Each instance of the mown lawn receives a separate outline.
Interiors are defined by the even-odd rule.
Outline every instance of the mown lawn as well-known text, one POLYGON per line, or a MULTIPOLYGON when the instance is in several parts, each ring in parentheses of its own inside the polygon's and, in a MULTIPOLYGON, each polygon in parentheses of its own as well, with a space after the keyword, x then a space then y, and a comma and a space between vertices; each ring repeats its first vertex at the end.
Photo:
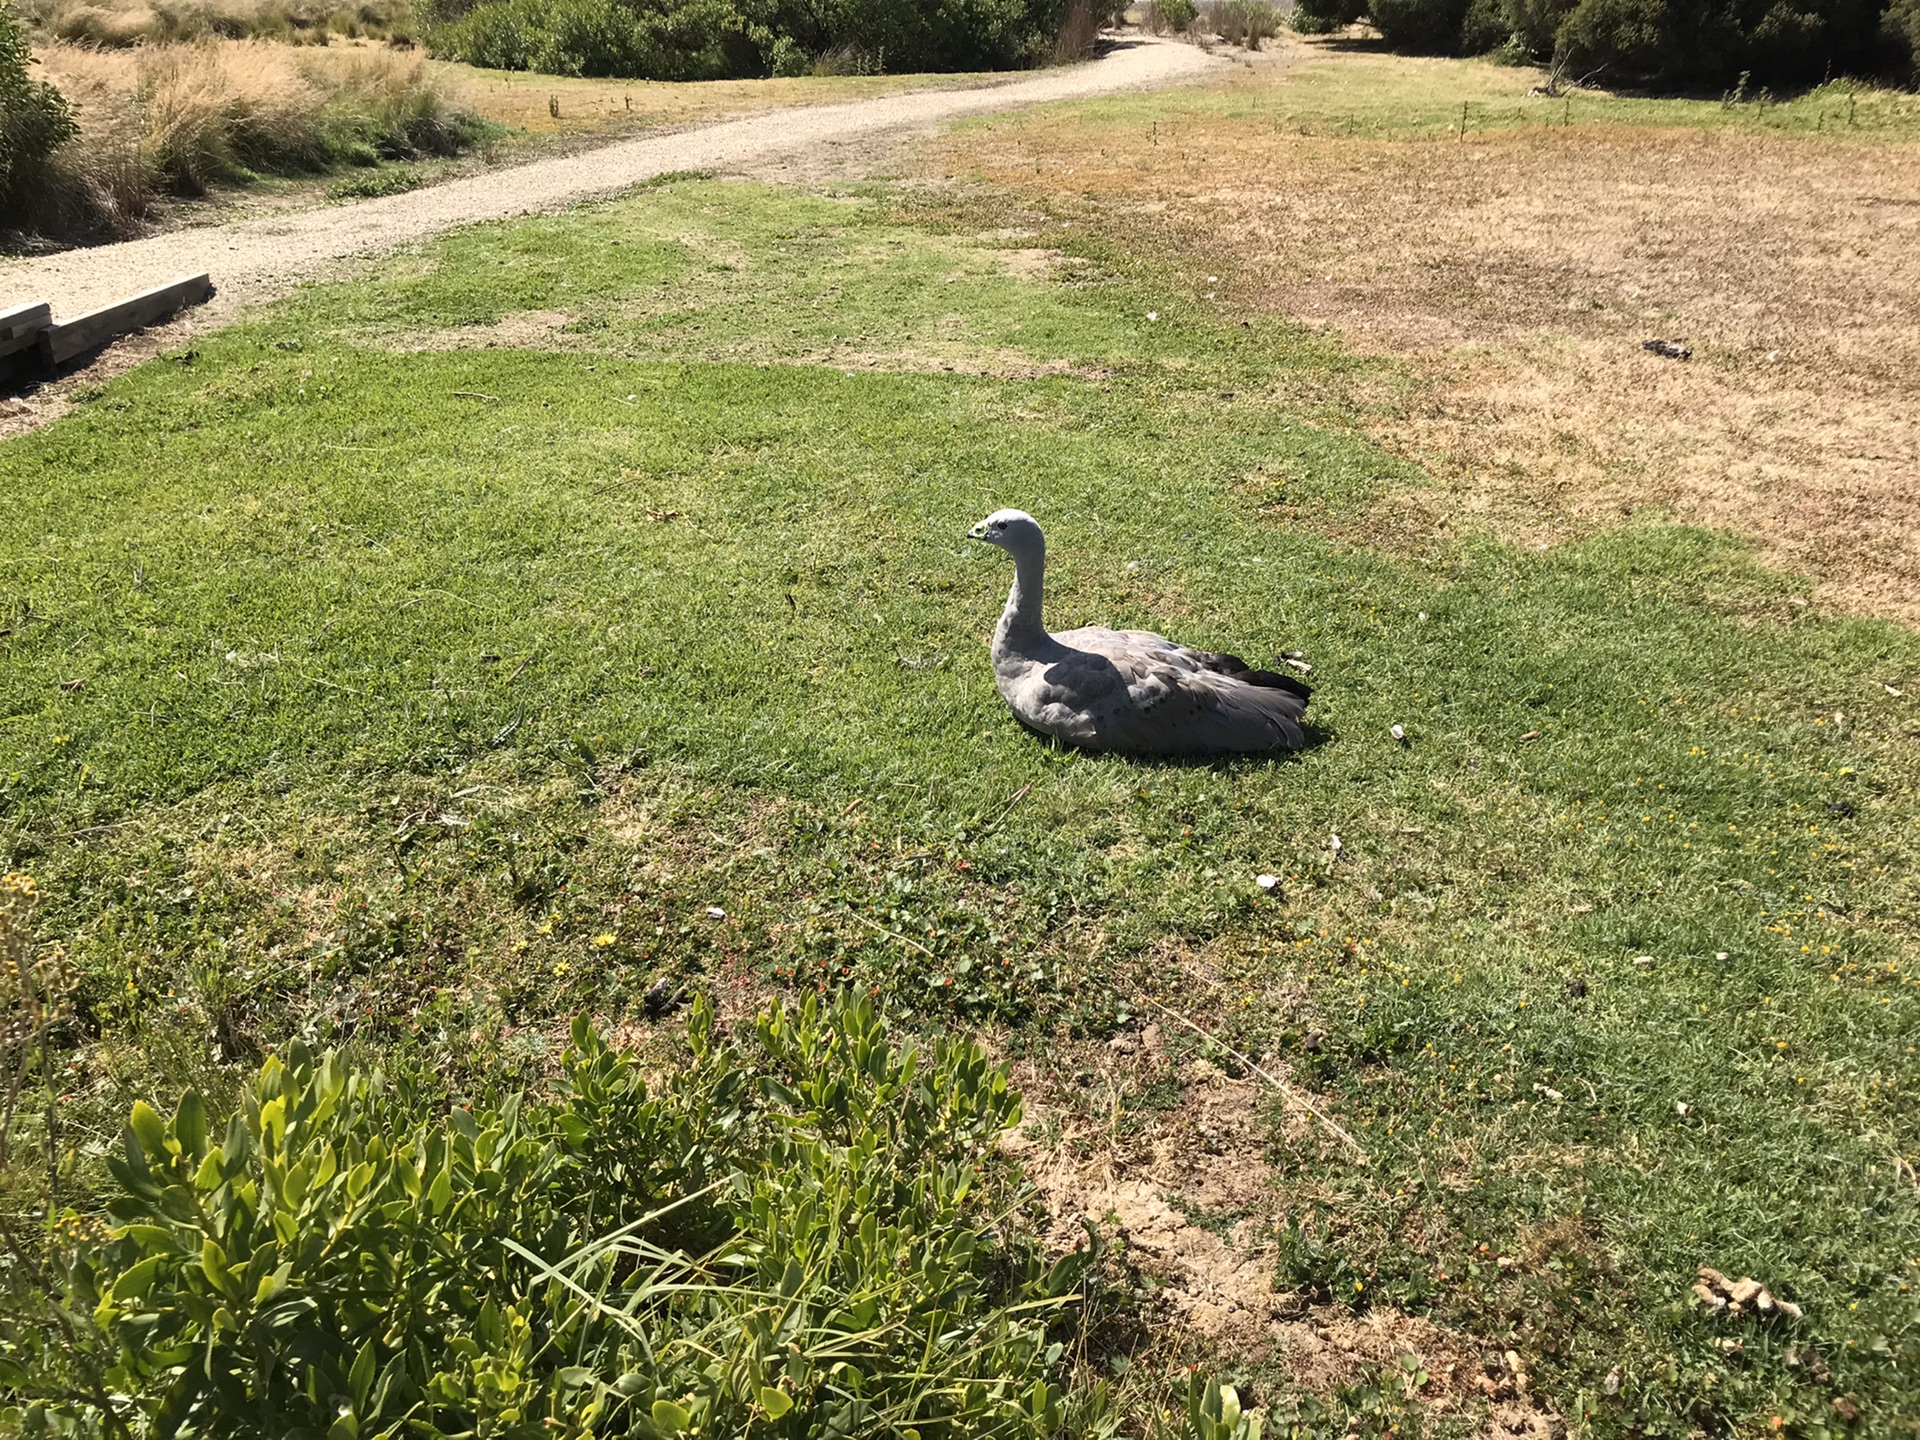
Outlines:
MULTIPOLYGON (((1903 629, 1827 615, 1724 537, 1644 522, 1544 552, 1469 536, 1414 552, 1365 543, 1413 473, 1369 444, 1268 397, 1394 379, 1279 321, 1221 317, 1074 228, 996 240, 1005 218, 877 191, 832 197, 687 179, 573 215, 466 231, 108 384, 59 425, 0 447, 6 606, 0 713, 6 844, 49 895, 40 919, 82 977, 66 1132, 81 1185, 133 1095, 232 1089, 265 1049, 297 1034, 436 1068, 459 1090, 541 1071, 573 1011, 629 1022, 660 979, 746 1000, 771 990, 866 986, 907 1024, 985 1026, 1006 1051, 1137 1027, 1162 1000, 1312 1088, 1368 1153, 1275 1125, 1282 1281, 1353 1305, 1405 1307, 1523 1356, 1537 1393, 1593 1434, 1900 1432, 1920 1410, 1916 934, 1920 932, 1920 641, 1903 629), (995 696, 983 648, 1009 576, 962 531, 1001 504, 1033 510, 1052 539, 1051 620, 1143 625, 1259 659, 1297 649, 1312 663, 1318 742, 1297 759, 1178 766, 1053 751, 1018 729, 995 696), (1758 1277, 1807 1310, 1799 1326, 1709 1321, 1687 1299, 1699 1264, 1758 1277), (446 349, 485 326, 495 348, 446 349), (1019 247, 1064 249, 1050 271, 1019 247)), ((1365 1426, 1416 1423, 1373 1406, 1365 1426)))

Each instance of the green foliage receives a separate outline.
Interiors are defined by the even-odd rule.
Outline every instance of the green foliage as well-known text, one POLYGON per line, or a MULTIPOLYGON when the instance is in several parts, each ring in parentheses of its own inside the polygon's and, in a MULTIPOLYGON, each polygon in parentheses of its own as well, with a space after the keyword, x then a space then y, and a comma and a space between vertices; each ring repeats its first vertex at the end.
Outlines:
POLYGON ((485 0, 429 26, 429 42, 436 53, 478 65, 564 74, 678 80, 803 73, 824 57, 844 72, 846 55, 864 57, 861 73, 998 69, 1034 64, 1049 54, 1067 10, 1066 0, 934 0, 918 5, 895 0, 829 0, 821 5, 792 0, 485 0))
POLYGON ((739 1038, 720 1040, 705 1004, 696 1005, 685 1063, 657 1085, 580 1020, 555 1090, 447 1107, 417 1084, 295 1047, 263 1064, 251 1092, 223 1125, 188 1091, 170 1119, 137 1102, 112 1167, 111 1234, 73 1248, 65 1264, 67 1312, 92 1314, 80 1357, 59 1362, 12 1346, 0 1378, 29 1407, 12 1415, 23 1434, 128 1432, 147 1436, 718 1435, 1048 1435, 1072 1428, 1052 1324, 1072 1325, 1088 1249, 1050 1266, 1000 1235, 984 1169, 993 1139, 1020 1114, 1003 1070, 967 1041, 896 1047, 865 1001, 808 1002, 797 1011, 769 1009, 739 1038), (72 1399, 54 1378, 92 1365, 113 1400, 72 1399))
POLYGON ((1295 29, 1304 34, 1320 34, 1331 33, 1352 24, 1366 16, 1367 12, 1366 0, 1297 0, 1291 16, 1291 23, 1295 29))
POLYGON ((1561 23, 1555 42, 1576 73, 1598 73, 1615 82, 1679 88, 1696 85, 1724 85, 1744 71, 1763 84, 1806 84, 1836 70, 1862 74, 1880 68, 1876 50, 1883 0, 1750 0, 1723 8, 1684 0, 1581 0, 1561 23))
POLYGON ((64 97, 51 84, 34 79, 29 71, 32 61, 24 31, 8 5, 0 0, 0 208, 11 210, 25 204, 27 190, 36 182, 49 155, 79 131, 64 97))
POLYGON ((1911 73, 1913 0, 1736 0, 1726 6, 1699 0, 1364 0, 1302 0, 1294 23, 1306 33, 1326 32, 1363 17, 1371 20, 1390 49, 1418 53, 1479 54, 1511 42, 1520 55, 1563 62, 1571 74, 1619 84, 1681 90, 1723 86, 1745 71, 1759 84, 1804 85, 1831 73, 1911 73))
POLYGON ((1369 16, 1387 43, 1394 49, 1416 53, 1454 53, 1462 47, 1463 25, 1468 8, 1467 0, 1369 0, 1369 16))
POLYGON ((1143 26, 1154 34, 1168 33, 1185 34, 1199 16, 1193 0, 1150 0, 1144 9, 1143 26))
POLYGON ((1239 1396, 1233 1387, 1222 1385, 1217 1379, 1195 1376, 1190 1384, 1185 1407, 1186 1433, 1194 1440, 1259 1440, 1263 1432, 1262 1418, 1243 1412, 1239 1396))

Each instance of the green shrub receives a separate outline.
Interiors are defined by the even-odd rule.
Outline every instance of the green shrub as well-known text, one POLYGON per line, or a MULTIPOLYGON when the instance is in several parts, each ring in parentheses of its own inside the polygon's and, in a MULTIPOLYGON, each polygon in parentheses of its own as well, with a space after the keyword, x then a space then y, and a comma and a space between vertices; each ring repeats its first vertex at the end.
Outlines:
POLYGON ((1279 34, 1279 16, 1273 5, 1264 0, 1217 0, 1207 10, 1208 25, 1222 40, 1256 51, 1262 42, 1279 34))
POLYGON ((1515 30, 1506 0, 1468 0, 1460 33, 1460 50, 1465 54, 1480 55, 1512 46, 1515 30))
POLYGON ((1367 16, 1366 0, 1297 0, 1290 18, 1292 26, 1302 34, 1328 34, 1342 29, 1367 16))
POLYGON ((1881 68, 1883 0, 1740 0, 1729 6, 1708 6, 1696 0, 1581 0, 1560 25, 1555 42, 1575 73, 1595 73, 1612 82, 1665 88, 1724 87, 1745 71, 1757 86, 1810 84, 1831 73, 1865 73, 1881 68))
POLYGON ((1462 48, 1463 24, 1467 10, 1467 0, 1370 0, 1369 15, 1385 42, 1394 49, 1416 53, 1453 54, 1462 48))
POLYGON ((678 80, 803 73, 829 55, 858 55, 865 71, 1000 69, 1036 64, 1053 53, 1072 0, 930 0, 916 5, 893 0, 585 0, 489 0, 468 7, 463 0, 443 0, 428 13, 428 41, 435 54, 493 68, 542 70, 554 73, 678 80))
POLYGON ((1557 35, 1558 48, 1577 72, 1605 73, 1610 78, 1631 82, 1661 82, 1689 70, 1698 62, 1693 56, 1682 54, 1678 37, 1672 33, 1669 0, 1581 0, 1562 22, 1557 35))
POLYGON ((52 152, 79 132, 64 97, 52 85, 32 78, 29 67, 33 63, 23 30, 7 5, 0 4, 0 205, 9 214, 17 214, 24 205, 27 192, 41 176, 52 152))
POLYGON ((1899 83, 1920 85, 1920 0, 1893 0, 1882 17, 1879 46, 1884 70, 1899 83))
POLYGON ((1759 85, 1801 85, 1834 73, 1912 73, 1920 0, 1647 0, 1300 0, 1293 23, 1305 33, 1326 33, 1366 16, 1391 49, 1421 53, 1481 53, 1510 44, 1515 58, 1563 61, 1571 73, 1616 84, 1674 89, 1721 89, 1744 71, 1759 85))
POLYGON ((1507 29, 1528 55, 1545 58, 1554 54, 1560 27, 1578 0, 1494 0, 1507 29))
POLYGON ((580 1021, 554 1091, 448 1107, 418 1084, 295 1047, 265 1063, 243 1105, 222 1124, 189 1092, 169 1119, 136 1104, 112 1172, 109 1232, 71 1215, 59 1228, 61 1295, 78 1343, 52 1346, 15 1327, 0 1350, 0 1380, 17 1398, 12 1424, 26 1433, 100 1433, 115 1426, 140 1436, 787 1435, 913 1433, 928 1437, 1076 1433, 1102 1402, 1097 1388, 1065 1405, 1061 1341, 1048 1332, 1072 1323, 1088 1249, 1049 1266, 1001 1226, 986 1168, 994 1138, 1020 1115, 1004 1071, 971 1042, 939 1041, 927 1055, 892 1044, 867 1004, 809 1002, 797 1014, 774 1007, 736 1039, 721 1039, 704 1001, 695 1008, 684 1065, 657 1083, 580 1021))

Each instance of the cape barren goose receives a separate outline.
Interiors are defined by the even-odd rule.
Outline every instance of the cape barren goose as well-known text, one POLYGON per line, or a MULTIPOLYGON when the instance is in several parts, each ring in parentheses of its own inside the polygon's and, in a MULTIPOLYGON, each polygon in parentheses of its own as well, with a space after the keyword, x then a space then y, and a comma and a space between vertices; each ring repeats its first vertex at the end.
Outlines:
POLYGON ((1292 676, 1252 669, 1238 657, 1187 648, 1152 632, 1088 627, 1050 635, 1041 618, 1045 545, 1042 529, 1027 512, 1009 509, 996 512, 970 529, 969 537, 1004 549, 1015 561, 1015 580, 990 646, 997 687, 1016 717, 1031 728, 1089 750, 1171 755, 1297 751, 1304 743, 1301 722, 1311 691, 1292 676))

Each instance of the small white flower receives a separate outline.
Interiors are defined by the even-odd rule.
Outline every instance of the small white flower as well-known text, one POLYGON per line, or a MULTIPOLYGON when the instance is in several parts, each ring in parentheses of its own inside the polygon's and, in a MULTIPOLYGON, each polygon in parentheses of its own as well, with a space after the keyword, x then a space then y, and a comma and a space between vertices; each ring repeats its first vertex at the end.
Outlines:
POLYGON ((1271 892, 1279 887, 1279 878, 1271 873, 1263 873, 1255 877, 1255 883, 1262 891, 1271 892))
POLYGON ((1149 311, 1146 317, 1149 322, 1157 322, 1159 317, 1157 311, 1149 311))
POLYGON ((1337 833, 1331 834, 1328 847, 1332 853, 1336 855, 1340 853, 1342 849, 1342 841, 1337 833))
POLYGON ((1217 285, 1219 281, 1217 276, 1208 276, 1206 282, 1210 285, 1217 285))

